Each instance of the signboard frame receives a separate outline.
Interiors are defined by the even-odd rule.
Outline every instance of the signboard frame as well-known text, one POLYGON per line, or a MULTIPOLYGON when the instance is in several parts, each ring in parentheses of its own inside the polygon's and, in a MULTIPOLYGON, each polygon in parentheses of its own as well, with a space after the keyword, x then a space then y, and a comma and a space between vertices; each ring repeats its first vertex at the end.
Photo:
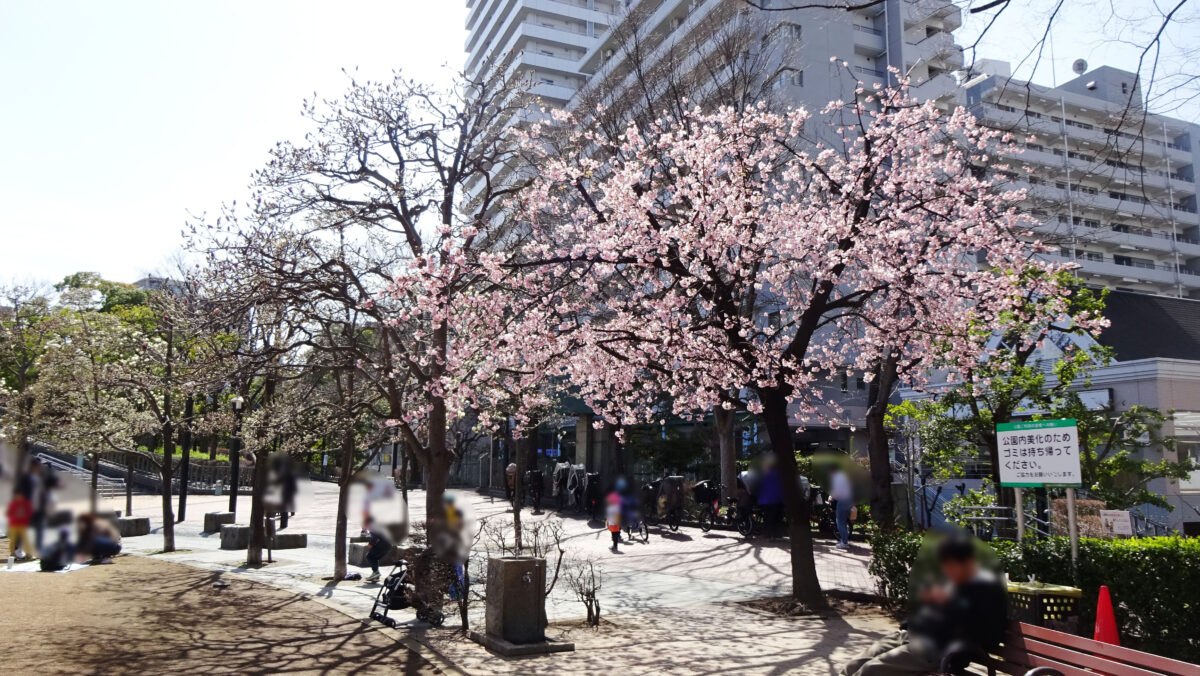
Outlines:
MULTIPOLYGON (((1077 420, 1073 419, 1052 419, 1048 420, 1001 423, 996 425, 997 443, 997 452, 1003 455, 1000 459, 1001 475, 1001 487, 1023 488, 1058 487, 1073 488, 1082 486, 1082 475, 1079 456, 1077 420), (1062 430, 1067 428, 1071 430, 1070 439, 1045 443, 1066 444, 1062 449, 1067 449, 1065 455, 1074 457, 1074 476, 1076 481, 1050 483, 1038 481, 1004 481, 1004 461, 1003 454, 1006 449, 1002 441, 1001 434, 1005 432, 1048 430, 1062 430)), ((1058 436, 1059 431, 1046 436, 1058 436)))

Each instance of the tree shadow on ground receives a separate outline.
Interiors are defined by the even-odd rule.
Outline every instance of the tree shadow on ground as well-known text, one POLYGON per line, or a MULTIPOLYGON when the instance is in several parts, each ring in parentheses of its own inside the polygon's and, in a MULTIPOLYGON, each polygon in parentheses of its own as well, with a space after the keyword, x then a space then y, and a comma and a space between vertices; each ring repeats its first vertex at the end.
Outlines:
POLYGON ((15 649, 6 656, 6 667, 17 673, 94 673, 117 674, 150 673, 202 674, 219 673, 271 674, 290 673, 378 673, 435 674, 434 667, 410 650, 360 622, 299 596, 233 577, 162 562, 133 559, 138 565, 104 567, 104 574, 80 576, 71 584, 44 583, 34 590, 48 611, 33 617, 16 632, 15 649), (214 582, 228 582, 228 588, 213 588, 214 582))

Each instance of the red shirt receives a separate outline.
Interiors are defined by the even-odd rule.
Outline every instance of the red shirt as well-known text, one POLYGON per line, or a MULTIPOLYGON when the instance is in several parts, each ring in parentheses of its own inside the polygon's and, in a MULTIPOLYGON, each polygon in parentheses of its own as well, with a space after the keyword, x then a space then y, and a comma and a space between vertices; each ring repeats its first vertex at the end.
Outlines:
POLYGON ((10 501, 7 510, 7 517, 9 525, 16 527, 25 527, 29 526, 33 513, 33 504, 23 495, 19 494, 10 501))

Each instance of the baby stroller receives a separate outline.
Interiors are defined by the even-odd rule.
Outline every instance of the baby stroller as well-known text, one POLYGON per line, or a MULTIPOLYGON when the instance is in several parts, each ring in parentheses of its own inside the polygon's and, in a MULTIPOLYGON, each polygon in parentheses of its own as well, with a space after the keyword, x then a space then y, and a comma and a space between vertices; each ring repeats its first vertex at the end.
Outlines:
POLYGON ((389 616, 390 611, 416 606, 416 619, 436 627, 442 626, 445 618, 440 608, 433 607, 429 604, 422 603, 414 585, 409 578, 409 566, 407 560, 399 559, 380 587, 369 617, 393 629, 399 624, 396 619, 389 616))

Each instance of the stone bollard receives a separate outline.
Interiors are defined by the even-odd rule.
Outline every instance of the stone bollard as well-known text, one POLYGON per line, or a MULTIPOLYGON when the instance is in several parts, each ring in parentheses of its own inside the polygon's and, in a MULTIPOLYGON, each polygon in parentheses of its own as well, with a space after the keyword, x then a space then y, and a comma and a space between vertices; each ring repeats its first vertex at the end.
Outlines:
POLYGON ((220 549, 225 550, 232 550, 247 549, 249 545, 250 531, 250 525, 245 525, 225 524, 220 527, 220 549))
POLYGON ((548 640, 545 636, 545 603, 544 594, 546 574, 546 559, 530 557, 489 558, 488 565, 485 633, 472 632, 471 639, 504 656, 539 654, 575 650, 572 643, 548 640))
POLYGON ((209 512, 204 514, 203 525, 203 533, 218 533, 222 525, 231 524, 235 523, 235 514, 231 512, 209 512))
POLYGON ((117 530, 122 537, 133 537, 147 535, 150 533, 150 519, 147 517, 122 517, 114 519, 114 524, 117 530))
POLYGON ((277 550, 307 548, 307 535, 299 533, 276 533, 273 538, 272 545, 272 549, 277 550))

